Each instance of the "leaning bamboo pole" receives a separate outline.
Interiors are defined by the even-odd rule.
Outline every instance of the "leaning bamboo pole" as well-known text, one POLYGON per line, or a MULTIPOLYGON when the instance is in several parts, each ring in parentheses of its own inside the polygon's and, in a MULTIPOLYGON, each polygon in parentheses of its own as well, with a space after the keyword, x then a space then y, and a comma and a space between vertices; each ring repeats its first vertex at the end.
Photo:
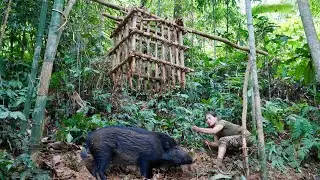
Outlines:
MULTIPOLYGON (((225 38, 220 37, 218 36, 212 35, 196 30, 192 28, 180 26, 173 22, 167 20, 163 20, 161 17, 151 14, 150 13, 150 17, 154 19, 143 19, 146 21, 157 21, 163 23, 167 25, 170 25, 177 28, 181 31, 190 33, 198 35, 204 37, 208 39, 219 41, 224 43, 236 49, 242 50, 243 51, 250 52, 249 48, 244 46, 240 46, 236 44, 225 38)), ((124 13, 129 15, 126 16, 130 16, 129 14, 134 11, 137 11, 142 13, 146 13, 146 11, 141 9, 136 8, 132 9, 129 13, 129 9, 109 3, 105 2, 102 0, 91 0, 93 1, 117 10, 121 10, 124 13)), ((123 20, 118 26, 115 30, 115 34, 125 23, 126 25, 126 18, 123 19, 123 20)), ((264 55, 268 55, 269 54, 265 51, 261 50, 256 50, 256 53, 264 55)), ((113 19, 115 18, 110 18, 113 19)))

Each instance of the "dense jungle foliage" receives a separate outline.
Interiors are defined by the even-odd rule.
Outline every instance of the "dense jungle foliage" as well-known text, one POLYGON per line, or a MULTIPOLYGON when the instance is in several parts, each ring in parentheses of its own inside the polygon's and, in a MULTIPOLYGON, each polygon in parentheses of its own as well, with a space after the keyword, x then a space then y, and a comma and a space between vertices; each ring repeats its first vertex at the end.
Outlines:
MULTIPOLYGON (((46 108, 44 130, 43 136, 53 141, 64 141, 80 145, 84 144, 86 135, 98 127, 117 124, 136 126, 150 130, 168 133, 184 146, 203 149, 203 139, 213 137, 197 134, 190 129, 194 125, 205 127, 205 111, 215 110, 222 119, 241 124, 243 80, 248 58, 246 52, 235 49, 220 42, 209 40, 193 34, 186 34, 182 42, 190 48, 185 55, 186 66, 193 68, 196 72, 189 73, 186 78, 186 89, 169 92, 163 95, 156 94, 151 96, 146 93, 133 93, 128 89, 113 93, 111 80, 107 73, 110 64, 106 55, 113 45, 110 35, 116 25, 114 21, 102 16, 103 11, 115 16, 120 16, 119 12, 102 6, 89 0, 78 0, 72 9, 65 25, 54 62, 46 108), (84 106, 80 107, 74 96, 75 91, 82 98, 84 106)), ((310 53, 303 27, 295 1, 283 0, 278 4, 270 6, 264 1, 254 1, 253 13, 256 44, 257 48, 268 52, 269 56, 257 55, 257 64, 267 159, 273 167, 285 171, 288 166, 297 170, 310 161, 320 163, 320 85, 316 80, 315 69, 310 53)), ((0 179, 21 178, 38 178, 49 176, 50 172, 36 168, 27 151, 31 132, 29 127, 27 135, 20 133, 21 122, 27 120, 33 121, 32 116, 36 99, 37 87, 33 89, 30 116, 26 118, 23 112, 28 86, 28 79, 31 69, 42 0, 12 0, 0 54, 0 179)), ((231 0, 180 0, 184 25, 207 33, 223 37, 242 46, 248 46, 248 34, 243 1, 231 0)), ((163 0, 146 1, 145 7, 155 14, 168 19, 173 19, 175 1, 163 0)), ((48 1, 48 10, 39 67, 35 84, 38 84, 47 39, 53 1, 48 1)), ((320 6, 318 0, 310 0, 313 19, 320 38, 320 6)), ((112 3, 123 6, 140 6, 141 1, 113 0, 112 3)), ((248 129, 256 135, 256 125, 251 120, 251 106, 248 106, 248 129)), ((2 0, 0 4, 0 18, 3 20, 10 0, 2 0)), ((252 85, 248 92, 249 105, 252 101, 252 85)))

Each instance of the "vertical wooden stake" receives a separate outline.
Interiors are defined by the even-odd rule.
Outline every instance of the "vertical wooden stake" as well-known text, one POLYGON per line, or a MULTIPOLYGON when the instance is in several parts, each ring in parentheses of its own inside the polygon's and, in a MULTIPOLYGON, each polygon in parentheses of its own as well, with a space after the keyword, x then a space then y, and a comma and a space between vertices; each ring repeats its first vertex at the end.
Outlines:
MULTIPOLYGON (((169 50, 169 57, 171 64, 174 64, 174 60, 172 50, 173 47, 171 43, 172 42, 171 39, 171 29, 169 25, 168 28, 168 40, 170 41, 169 50)), ((172 89, 174 89, 175 85, 175 74, 174 69, 176 68, 172 67, 169 66, 169 71, 171 68, 171 73, 172 85, 172 89)))
MULTIPOLYGON (((180 64, 183 68, 185 66, 184 59, 184 49, 182 48, 180 48, 180 64)), ((182 70, 181 75, 181 80, 180 85, 182 89, 185 89, 185 70, 182 70)), ((182 31, 179 31, 179 45, 183 46, 181 45, 183 45, 183 40, 182 31)))

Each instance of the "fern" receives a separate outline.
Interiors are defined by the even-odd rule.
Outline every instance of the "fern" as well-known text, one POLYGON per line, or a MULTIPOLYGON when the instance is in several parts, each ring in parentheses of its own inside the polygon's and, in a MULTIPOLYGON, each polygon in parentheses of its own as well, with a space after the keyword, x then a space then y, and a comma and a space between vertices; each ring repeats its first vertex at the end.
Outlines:
POLYGON ((263 113, 264 117, 271 122, 278 132, 283 132, 284 128, 283 114, 285 113, 284 109, 288 106, 287 105, 280 103, 275 102, 267 101, 264 108, 262 109, 264 110, 263 113))

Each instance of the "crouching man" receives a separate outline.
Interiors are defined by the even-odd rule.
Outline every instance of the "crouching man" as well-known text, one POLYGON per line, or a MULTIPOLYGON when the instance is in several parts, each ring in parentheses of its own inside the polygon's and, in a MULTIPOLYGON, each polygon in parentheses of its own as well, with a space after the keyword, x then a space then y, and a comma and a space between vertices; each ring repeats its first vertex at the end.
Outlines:
MULTIPOLYGON (((208 134, 213 134, 214 136, 214 142, 211 142, 207 140, 204 141, 207 146, 218 147, 218 155, 216 160, 215 163, 218 167, 218 168, 222 168, 224 167, 222 162, 224 157, 227 150, 236 149, 238 149, 242 147, 242 126, 237 125, 232 123, 218 118, 214 112, 207 112, 206 115, 206 123, 208 124, 209 128, 202 128, 195 126, 192 127, 193 131, 208 134)), ((246 130, 245 134, 247 141, 248 146, 250 146, 253 142, 253 138, 248 130, 246 130)))

